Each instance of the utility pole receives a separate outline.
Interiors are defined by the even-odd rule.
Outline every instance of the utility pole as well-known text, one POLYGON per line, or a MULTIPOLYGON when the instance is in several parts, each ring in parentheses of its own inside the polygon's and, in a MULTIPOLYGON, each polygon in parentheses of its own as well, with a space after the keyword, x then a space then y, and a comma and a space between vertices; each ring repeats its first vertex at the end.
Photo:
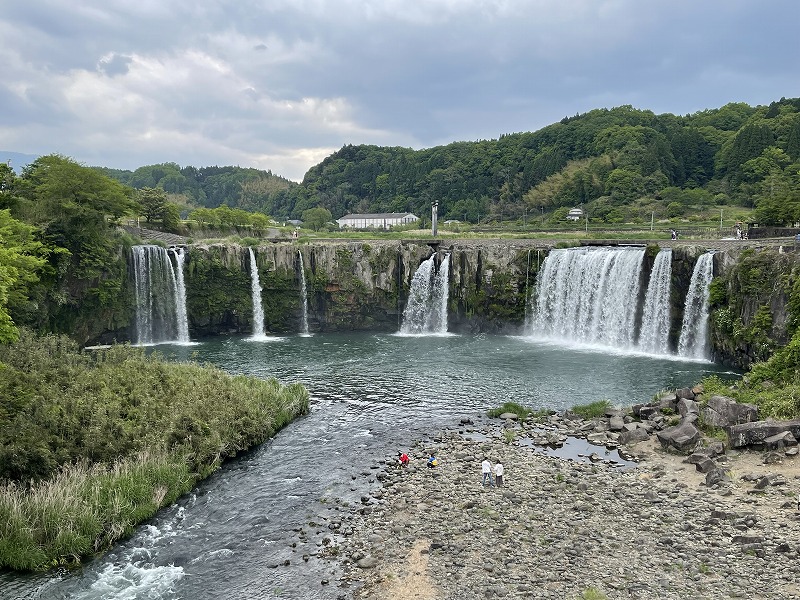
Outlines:
POLYGON ((723 228, 723 210, 725 210, 721 208, 720 211, 720 232, 722 232, 723 228))
POLYGON ((654 227, 654 212, 652 212, 651 215, 651 232, 653 231, 654 227))
POLYGON ((438 228, 438 201, 432 201, 432 235, 434 238, 437 236, 438 228))

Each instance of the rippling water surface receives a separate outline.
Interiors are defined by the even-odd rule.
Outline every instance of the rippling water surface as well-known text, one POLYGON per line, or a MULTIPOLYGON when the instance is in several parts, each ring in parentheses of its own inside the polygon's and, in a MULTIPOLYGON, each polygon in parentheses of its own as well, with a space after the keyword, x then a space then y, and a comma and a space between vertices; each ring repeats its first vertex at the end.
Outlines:
POLYGON ((334 599, 344 592, 336 587, 338 573, 334 564, 301 556, 315 552, 320 538, 307 523, 320 521, 337 510, 337 499, 355 503, 370 488, 369 465, 418 439, 457 423, 461 417, 479 418, 487 410, 510 400, 534 408, 562 409, 602 399, 625 405, 646 401, 661 389, 689 386, 708 374, 725 372, 715 365, 648 356, 615 354, 606 349, 570 349, 522 338, 479 335, 420 337, 377 334, 320 334, 253 341, 241 338, 211 339, 192 346, 158 346, 157 351, 177 360, 191 359, 216 365, 228 371, 306 384, 312 396, 312 414, 293 423, 268 443, 226 465, 176 505, 164 510, 118 547, 74 573, 23 576, 0 573, 0 598, 83 599, 160 599, 251 598, 334 599), (305 543, 296 531, 303 526, 311 534, 305 543))

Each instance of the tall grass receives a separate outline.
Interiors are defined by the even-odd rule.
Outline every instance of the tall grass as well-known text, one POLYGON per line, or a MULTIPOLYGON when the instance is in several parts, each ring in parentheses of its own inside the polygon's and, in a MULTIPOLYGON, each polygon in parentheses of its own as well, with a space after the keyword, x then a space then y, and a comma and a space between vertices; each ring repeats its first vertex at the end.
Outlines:
POLYGON ((162 451, 146 451, 108 466, 99 464, 89 465, 86 461, 65 467, 52 479, 27 486, 9 482, 0 487, 0 565, 19 570, 39 570, 58 565, 77 564, 82 557, 105 548, 132 532, 135 525, 153 516, 158 509, 173 502, 192 487, 196 479, 180 456, 162 451))

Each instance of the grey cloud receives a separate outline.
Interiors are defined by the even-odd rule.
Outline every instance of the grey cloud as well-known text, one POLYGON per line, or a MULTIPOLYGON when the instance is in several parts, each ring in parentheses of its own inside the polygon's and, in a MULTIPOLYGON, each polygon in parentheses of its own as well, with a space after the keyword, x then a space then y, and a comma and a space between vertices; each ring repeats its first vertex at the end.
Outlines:
POLYGON ((148 148, 154 159, 216 164, 243 153, 278 154, 351 143, 426 146, 455 140, 489 138, 505 133, 537 129, 576 112, 622 104, 681 114, 734 101, 761 103, 785 96, 800 96, 794 33, 800 7, 794 0, 776 0, 768 11, 752 3, 618 0, 526 0, 431 0, 427 2, 347 0, 258 0, 191 2, 184 0, 147 1, 141 4, 118 0, 72 3, 50 0, 46 3, 14 3, 0 14, 0 31, 19 52, 6 87, 0 89, 0 102, 19 118, 4 121, 23 130, 44 132, 35 151, 47 153, 52 140, 65 140, 71 155, 124 157, 119 148, 128 149, 132 168, 148 154, 147 143, 114 138, 145 124, 155 132, 171 131, 202 142, 166 158, 158 141, 148 148), (68 94, 81 94, 82 86, 96 86, 96 93, 85 94, 86 110, 127 116, 131 123, 125 127, 116 120, 87 119, 76 109, 63 108, 68 94), (68 136, 68 131, 84 129, 86 136, 68 136), (97 148, 98 139, 117 148, 97 148), (105 82, 86 76, 101 73, 105 82))
POLYGON ((125 56, 117 54, 113 54, 107 57, 101 58, 98 64, 98 69, 109 77, 113 77, 117 75, 123 75, 127 73, 132 60, 130 56, 125 56))

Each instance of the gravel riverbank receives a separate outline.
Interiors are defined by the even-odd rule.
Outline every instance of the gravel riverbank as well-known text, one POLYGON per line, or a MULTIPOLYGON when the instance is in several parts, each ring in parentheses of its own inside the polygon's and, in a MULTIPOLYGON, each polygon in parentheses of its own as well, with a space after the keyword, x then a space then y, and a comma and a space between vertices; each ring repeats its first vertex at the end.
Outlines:
POLYGON ((642 599, 727 598, 770 599, 800 598, 800 514, 797 510, 798 469, 794 457, 766 466, 757 452, 729 453, 724 461, 731 480, 708 487, 702 474, 681 455, 664 452, 653 438, 628 447, 640 464, 627 470, 600 462, 578 462, 545 456, 505 439, 502 426, 496 421, 475 432, 462 427, 411 449, 412 465, 402 470, 393 466, 380 470, 382 483, 337 525, 336 555, 344 565, 343 587, 350 588, 356 598, 365 600, 507 598, 571 599, 576 598, 642 599), (503 488, 481 486, 481 461, 486 457, 505 466, 503 488), (424 466, 428 451, 435 451, 440 464, 431 470, 424 466))

